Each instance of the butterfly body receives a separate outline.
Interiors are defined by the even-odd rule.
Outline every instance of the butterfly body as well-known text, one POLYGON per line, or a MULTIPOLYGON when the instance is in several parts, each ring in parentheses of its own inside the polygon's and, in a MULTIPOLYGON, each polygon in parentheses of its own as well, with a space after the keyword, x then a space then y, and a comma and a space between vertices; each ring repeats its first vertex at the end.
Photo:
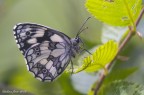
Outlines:
POLYGON ((38 24, 24 23, 20 23, 15 26, 13 30, 16 41, 20 50, 24 56, 26 60, 27 66, 29 71, 33 73, 35 77, 43 81, 52 81, 63 72, 70 62, 72 57, 75 57, 77 53, 79 53, 81 50, 80 45, 81 41, 79 37, 73 38, 72 39, 63 33, 53 29, 38 24))

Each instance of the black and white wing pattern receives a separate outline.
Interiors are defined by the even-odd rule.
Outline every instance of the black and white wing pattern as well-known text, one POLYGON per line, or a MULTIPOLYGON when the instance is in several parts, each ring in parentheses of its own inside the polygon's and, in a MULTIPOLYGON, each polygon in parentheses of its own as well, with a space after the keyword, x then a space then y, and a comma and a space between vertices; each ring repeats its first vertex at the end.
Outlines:
POLYGON ((14 32, 15 39, 17 43, 20 50, 24 56, 26 60, 27 66, 29 71, 33 73, 35 76, 37 78, 43 81, 52 81, 64 71, 70 61, 72 56, 70 55, 71 49, 71 42, 69 37, 62 33, 53 29, 40 25, 36 24, 26 23, 22 23, 16 25, 13 30, 14 32))

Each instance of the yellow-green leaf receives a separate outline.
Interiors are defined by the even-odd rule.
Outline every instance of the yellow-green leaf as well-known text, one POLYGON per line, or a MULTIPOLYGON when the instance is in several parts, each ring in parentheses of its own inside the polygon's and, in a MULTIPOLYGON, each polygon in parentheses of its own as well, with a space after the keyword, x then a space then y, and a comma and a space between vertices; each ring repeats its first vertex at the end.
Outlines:
POLYGON ((85 5, 87 9, 94 17, 103 22, 114 26, 126 26, 130 24, 133 24, 133 20, 134 22, 137 18, 139 14, 142 7, 142 0, 87 0, 85 4, 85 5))
POLYGON ((96 50, 92 55, 88 56, 85 58, 84 57, 83 64, 80 68, 74 69, 74 73, 75 73, 85 70, 87 72, 93 72, 103 68, 104 69, 106 64, 107 64, 111 61, 112 61, 115 56, 116 56, 118 49, 118 44, 115 42, 111 40, 109 41, 103 45, 99 46, 96 50))

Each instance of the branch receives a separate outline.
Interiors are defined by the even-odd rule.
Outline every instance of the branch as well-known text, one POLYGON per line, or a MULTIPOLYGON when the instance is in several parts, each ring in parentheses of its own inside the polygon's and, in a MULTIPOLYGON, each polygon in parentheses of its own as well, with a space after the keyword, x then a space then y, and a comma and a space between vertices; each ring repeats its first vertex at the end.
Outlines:
MULTIPOLYGON (((121 44, 120 43, 119 49, 116 56, 115 57, 107 66, 106 69, 109 70, 114 63, 114 62, 117 58, 117 57, 124 47, 130 40, 133 36, 136 31, 131 28, 133 27, 129 27, 130 32, 128 34, 121 44)), ((97 83, 96 88, 94 88, 94 95, 97 95, 97 93, 101 86, 106 76, 103 70, 102 74, 99 75, 101 75, 97 83)), ((141 19, 144 12, 144 7, 143 7, 139 16, 135 23, 136 27, 138 25, 141 19)))

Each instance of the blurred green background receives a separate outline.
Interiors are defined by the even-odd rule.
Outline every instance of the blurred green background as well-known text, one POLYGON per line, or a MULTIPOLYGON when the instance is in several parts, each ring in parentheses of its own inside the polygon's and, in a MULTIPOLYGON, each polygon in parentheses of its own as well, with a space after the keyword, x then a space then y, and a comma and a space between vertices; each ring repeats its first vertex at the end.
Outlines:
MULTIPOLYGON (((27 70, 24 59, 16 44, 13 34, 13 28, 15 24, 22 22, 29 22, 36 23, 48 26, 60 31, 61 31, 71 37, 75 37, 76 34, 83 23, 90 15, 89 14, 86 10, 84 6, 84 0, 0 0, 0 44, 1 42, 0 49, 0 82, 1 90, 4 90, 1 88, 5 87, 11 89, 18 89, 25 90, 35 95, 82 95, 74 89, 71 83, 70 77, 70 74, 64 74, 55 81, 51 83, 46 82, 44 83, 34 78, 27 70)), ((86 42, 90 44, 86 47, 90 47, 99 41, 100 43, 100 37, 97 35, 101 33, 96 33, 96 31, 100 31, 101 24, 95 21, 97 20, 93 19, 92 19, 87 22, 86 26, 90 28, 84 32, 81 36, 86 42), (96 38, 98 39, 93 39, 96 38)))
MULTIPOLYGON (((84 91, 80 91, 74 87, 75 83, 74 85, 73 79, 70 74, 62 74, 58 79, 51 83, 45 82, 45 83, 38 80, 33 77, 27 70, 24 59, 16 44, 13 34, 13 28, 15 24, 22 22, 29 22, 36 23, 48 26, 60 31, 61 31, 71 37, 75 37, 76 34, 83 23, 89 16, 91 16, 86 10, 84 6, 84 0, 0 0, 0 92, 1 90, 0 95, 3 95, 2 91, 8 89, 12 90, 13 89, 22 90, 28 92, 25 94, 42 95, 83 95, 87 93, 84 91)), ((114 66, 114 70, 127 67, 135 66, 139 67, 139 70, 134 74, 128 78, 129 80, 144 84, 144 79, 143 81, 144 75, 144 47, 144 41, 142 41, 137 37, 135 37, 126 47, 122 55, 130 56, 130 60, 129 60, 125 62, 118 62, 118 64, 114 66)), ((81 37, 84 41, 86 45, 86 48, 89 49, 96 45, 101 43, 101 34, 103 26, 103 24, 92 17, 86 24, 86 26, 90 28, 81 34, 81 37)), ((83 82, 88 84, 91 80, 81 78, 80 82, 81 81, 85 80, 85 82, 83 82)), ((79 86, 80 89, 83 86, 79 86)))

